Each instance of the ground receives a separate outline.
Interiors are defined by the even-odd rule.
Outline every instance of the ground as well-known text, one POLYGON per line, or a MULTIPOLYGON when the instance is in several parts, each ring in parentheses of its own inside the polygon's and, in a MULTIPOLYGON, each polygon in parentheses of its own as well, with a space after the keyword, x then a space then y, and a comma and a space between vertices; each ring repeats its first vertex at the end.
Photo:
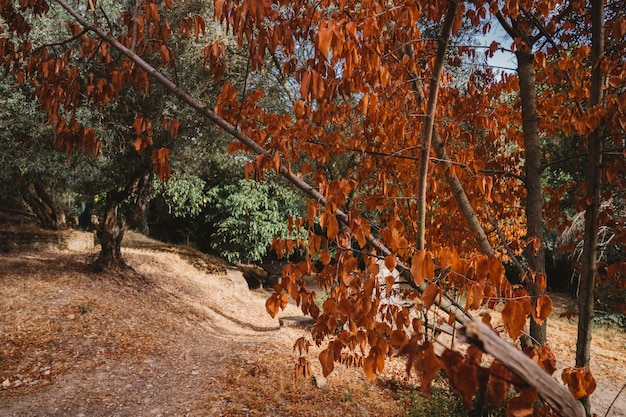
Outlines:
MULTIPOLYGON (((396 380, 405 385, 413 382, 404 380, 401 359, 393 359, 385 374, 373 383, 367 382, 360 371, 337 367, 324 383, 317 385, 314 378, 321 372, 316 360, 318 350, 311 349, 312 376, 295 379, 293 341, 307 333, 303 329, 279 327, 278 318, 272 319, 265 311, 266 290, 249 290, 240 272, 208 258, 194 259, 194 252, 136 242, 122 253, 133 270, 124 273, 94 274, 87 266, 94 256, 93 250, 48 250, 12 252, 0 256, 0 416, 401 416, 396 380)), ((599 389, 591 398, 595 411, 602 417, 626 381, 626 336, 623 331, 607 329, 594 333, 593 366, 599 389)), ((557 296, 558 311, 550 322, 549 334, 554 352, 562 366, 572 365, 575 347, 575 322, 556 318, 570 301, 557 296)), ((607 416, 626 416, 626 392, 622 392, 607 416)), ((291 303, 281 316, 299 315, 299 310, 291 303)))

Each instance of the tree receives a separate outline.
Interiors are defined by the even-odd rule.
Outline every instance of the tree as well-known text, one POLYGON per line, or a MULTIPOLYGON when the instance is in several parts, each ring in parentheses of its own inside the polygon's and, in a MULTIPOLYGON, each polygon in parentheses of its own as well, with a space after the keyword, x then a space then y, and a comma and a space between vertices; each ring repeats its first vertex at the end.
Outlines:
MULTIPOLYGON (((426 390, 436 372, 443 366, 452 385, 463 394, 465 404, 470 404, 477 385, 494 387, 503 380, 511 381, 497 364, 479 374, 476 358, 448 349, 437 359, 432 345, 433 304, 448 314, 450 322, 467 322, 470 316, 450 294, 463 294, 466 308, 503 303, 503 321, 511 338, 518 339, 530 314, 539 325, 550 312, 550 300, 541 296, 532 304, 528 293, 507 283, 499 254, 520 252, 527 228, 521 227, 519 203, 525 193, 516 170, 523 144, 499 154, 508 125, 519 121, 493 99, 515 90, 518 77, 506 77, 498 84, 487 70, 471 78, 465 92, 450 83, 440 86, 439 105, 433 106, 440 142, 434 142, 437 158, 427 155, 436 166, 426 180, 431 193, 426 220, 417 217, 415 165, 421 158, 422 133, 427 107, 432 88, 415 88, 423 78, 438 80, 436 52, 440 43, 421 37, 419 19, 438 23, 454 8, 447 3, 359 4, 294 2, 271 4, 267 3, 216 1, 214 16, 236 35, 239 45, 248 49, 251 69, 260 70, 269 51, 276 56, 285 79, 296 79, 300 96, 291 113, 274 112, 263 104, 264 91, 258 90, 242 95, 225 83, 214 112, 188 94, 148 62, 149 54, 133 52, 137 39, 150 44, 165 69, 177 58, 167 46, 169 23, 161 16, 158 3, 145 3, 136 18, 126 20, 126 31, 115 38, 60 0, 56 0, 87 30, 126 56, 119 59, 131 77, 123 80, 145 86, 148 75, 240 142, 229 147, 231 151, 248 146, 258 156, 246 165, 245 174, 261 179, 269 169, 279 172, 310 197, 305 217, 294 221, 297 228, 309 230, 307 260, 286 267, 282 280, 268 300, 267 309, 273 316, 291 295, 304 311, 317 319, 311 336, 317 344, 327 343, 320 357, 325 375, 331 372, 336 361, 362 367, 371 380, 384 368, 385 358, 394 348, 409 355, 409 371, 414 365, 426 390), (322 267, 317 280, 330 294, 320 312, 301 277, 313 270, 317 260, 322 267), (341 155, 358 162, 343 178, 331 178, 306 160, 312 159, 321 165, 341 155), (472 219, 478 241, 464 228, 464 218, 472 219), (397 267, 402 277, 386 274, 380 277, 381 263, 390 271, 397 267), (417 245, 420 227, 427 226, 423 249, 417 245), (489 168, 499 168, 507 174, 492 178, 489 168), (489 95, 478 94, 481 81, 489 88, 489 95), (376 224, 371 223, 366 213, 376 211, 376 224), (495 233, 484 233, 491 223, 495 233), (296 50, 307 59, 295 59, 296 50), (408 303, 396 302, 398 296, 408 303)), ((464 17, 479 27, 490 11, 489 5, 480 3, 460 7, 453 15, 451 31, 457 33, 464 17)), ((558 122, 574 115, 576 134, 594 125, 586 114, 573 113, 564 100, 543 109, 558 122)), ((222 73, 224 49, 215 41, 205 48, 205 60, 217 76, 222 73)), ((533 409, 537 393, 518 387, 520 393, 509 405, 511 414, 533 409)), ((589 396, 592 387, 576 383, 584 376, 581 370, 569 370, 563 376, 579 397, 589 396)), ((189 28, 199 35, 206 20, 195 16, 189 28)), ((544 367, 551 369, 548 349, 536 351, 544 367)), ((527 3, 503 12, 515 18, 527 3)), ((611 119, 619 122, 620 104, 613 104, 611 119)), ((490 401, 502 401, 509 385, 496 394, 490 401)), ((541 15, 549 15, 552 8, 538 2, 541 15)), ((571 88, 569 96, 583 92, 582 83, 571 88)), ((300 338, 295 346, 304 352, 308 342, 300 338)), ((537 274, 537 286, 543 289, 546 282, 537 274)), ((532 65, 544 66, 536 54, 532 65)), ((584 68, 575 74, 585 80, 584 68)), ((28 61, 36 69, 41 61, 28 61)), ((300 361, 301 369, 306 372, 306 361, 300 361)), ((4 8, 5 15, 16 9, 4 8)), ((105 59, 109 52, 98 51, 105 59)))
MULTIPOLYGON (((252 180, 241 179, 233 184, 227 184, 211 188, 207 194, 208 199, 207 206, 211 208, 206 212, 206 221, 212 226, 213 234, 210 238, 212 249, 230 262, 235 263, 240 261, 249 262, 260 262, 267 256, 268 250, 275 239, 290 239, 295 240, 298 236, 287 228, 287 219, 301 217, 303 210, 298 210, 298 197, 293 191, 283 186, 275 179, 268 178, 262 183, 252 180)), ((301 246, 304 247, 304 236, 300 236, 301 246)))

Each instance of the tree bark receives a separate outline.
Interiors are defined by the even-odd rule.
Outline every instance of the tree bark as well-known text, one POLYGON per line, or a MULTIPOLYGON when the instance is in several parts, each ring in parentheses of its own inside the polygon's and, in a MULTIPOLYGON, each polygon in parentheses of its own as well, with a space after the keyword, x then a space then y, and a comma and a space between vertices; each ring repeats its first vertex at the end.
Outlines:
POLYGON ((36 215, 42 227, 52 230, 63 230, 67 228, 65 213, 62 208, 47 191, 40 181, 36 180, 30 182, 24 181, 24 190, 22 196, 24 200, 36 215))
POLYGON ((95 271, 102 271, 110 269, 124 269, 128 267, 122 258, 121 245, 125 232, 136 224, 145 210, 149 200, 152 172, 151 168, 140 168, 133 175, 125 189, 120 191, 116 190, 111 191, 107 195, 103 220, 97 230, 96 234, 101 246, 100 254, 92 266, 95 271), (135 193, 137 195, 131 211, 127 216, 119 213, 121 204, 135 193))
MULTIPOLYGON (((527 241, 528 245, 525 251, 525 257, 528 261, 531 273, 537 274, 545 274, 545 257, 543 207, 543 197, 541 181, 542 169, 542 151, 539 141, 539 134, 535 75, 533 67, 534 54, 532 52, 532 44, 527 34, 527 49, 516 51, 520 91, 520 97, 522 113, 522 124, 525 153, 525 184, 527 193, 526 200, 527 241)), ((546 337, 547 319, 539 326, 531 315, 530 322, 530 335, 534 343, 541 345, 546 344, 546 337)), ((537 297, 543 293, 537 286, 532 278, 527 284, 527 288, 532 298, 532 303, 536 302, 537 297)))
MULTIPOLYGON (((600 203, 602 164, 602 144, 603 128, 602 123, 588 136, 588 155, 586 173, 586 196, 585 226, 583 238, 582 262, 578 301, 579 318, 578 323, 578 335, 576 353, 576 366, 589 368, 590 364, 592 334, 591 327, 594 314, 594 298, 598 235, 598 218, 600 203)), ((604 0, 593 0, 591 4, 592 28, 592 43, 591 64, 593 65, 591 78, 590 107, 601 104, 603 96, 603 75, 600 63, 604 55, 604 0)), ((589 397, 581 399, 587 415, 591 415, 589 397)))
POLYGON ((443 71, 447 49, 453 24, 458 6, 458 1, 451 1, 448 6, 438 43, 434 69, 432 75, 427 106, 427 113, 422 132, 421 153, 419 168, 419 183, 417 199, 418 221, 418 226, 416 246, 417 250, 423 250, 425 246, 426 212, 426 206, 427 198, 426 194, 428 169, 430 158, 430 151, 434 128, 435 117, 440 81, 443 71))
MULTIPOLYGON (((434 128, 431 140, 435 153, 440 161, 447 182, 460 209, 479 247, 480 252, 484 255, 489 256, 495 256, 495 252, 475 211, 471 204, 463 186, 455 172, 452 168, 451 160, 446 150, 442 139, 437 130, 434 128)), ((419 77, 415 74, 411 74, 410 78, 413 79, 413 89, 416 102, 420 105, 424 102, 425 96, 422 83, 419 77)))

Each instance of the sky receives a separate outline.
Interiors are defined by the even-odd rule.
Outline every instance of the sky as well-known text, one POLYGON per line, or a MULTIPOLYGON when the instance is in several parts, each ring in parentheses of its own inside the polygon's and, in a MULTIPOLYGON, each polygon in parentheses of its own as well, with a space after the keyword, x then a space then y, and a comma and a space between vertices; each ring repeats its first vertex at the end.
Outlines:
MULTIPOLYGON (((491 29, 483 38, 479 38, 482 46, 489 46, 494 40, 500 44, 500 46, 509 50, 513 40, 510 37, 504 30, 495 18, 492 24, 491 29)), ((499 50, 495 52, 493 57, 488 59, 488 64, 498 68, 494 69, 498 71, 516 72, 516 60, 515 55, 511 52, 504 52, 499 50)))

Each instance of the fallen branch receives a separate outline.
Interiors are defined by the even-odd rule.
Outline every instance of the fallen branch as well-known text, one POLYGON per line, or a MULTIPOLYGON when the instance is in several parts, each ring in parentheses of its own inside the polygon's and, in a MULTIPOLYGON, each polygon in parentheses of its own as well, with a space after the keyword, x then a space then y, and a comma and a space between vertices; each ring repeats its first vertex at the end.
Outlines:
POLYGON ((467 341, 494 357, 537 391, 537 393, 559 411, 560 415, 567 417, 581 417, 585 414, 582 406, 575 399, 568 389, 559 383, 547 373, 535 362, 521 351, 510 345, 485 324, 478 319, 474 319, 466 324, 462 331, 467 341))

